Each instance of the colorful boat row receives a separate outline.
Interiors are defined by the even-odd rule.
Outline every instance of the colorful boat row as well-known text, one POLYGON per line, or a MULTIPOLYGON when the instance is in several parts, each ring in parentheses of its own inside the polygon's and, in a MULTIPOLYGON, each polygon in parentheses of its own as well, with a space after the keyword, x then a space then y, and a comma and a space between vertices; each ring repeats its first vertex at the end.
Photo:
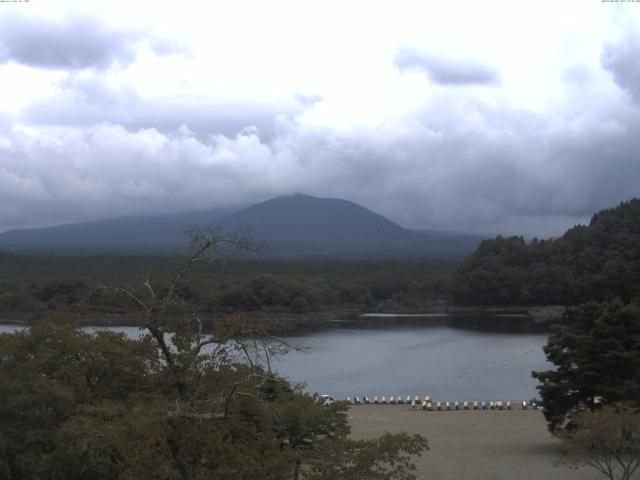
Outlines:
MULTIPOLYGON (((420 407, 425 410, 435 411, 444 410, 511 410, 517 407, 510 401, 488 401, 490 402, 482 401, 447 402, 432 401, 431 397, 427 395, 421 400, 420 396, 416 395, 415 397, 407 396, 404 398, 400 396, 395 397, 391 395, 388 399, 384 396, 381 397, 375 396, 371 400, 366 396, 360 397, 346 398, 347 402, 354 404, 410 404, 412 408, 416 409, 420 407)), ((531 409, 535 410, 539 408, 535 401, 528 402, 523 401, 517 405, 524 410, 531 409)))

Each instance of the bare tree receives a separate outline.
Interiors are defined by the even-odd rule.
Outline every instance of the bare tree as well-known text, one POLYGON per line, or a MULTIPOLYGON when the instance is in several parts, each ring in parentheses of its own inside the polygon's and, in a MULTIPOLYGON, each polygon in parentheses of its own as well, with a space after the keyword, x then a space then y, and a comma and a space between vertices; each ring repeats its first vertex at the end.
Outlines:
POLYGON ((196 265, 203 263, 223 263, 238 253, 259 253, 265 245, 255 241, 247 231, 240 230, 229 233, 210 227, 195 227, 188 232, 191 242, 190 251, 167 286, 160 287, 152 281, 148 272, 146 279, 137 286, 102 287, 127 297, 139 306, 142 315, 141 329, 146 330, 145 340, 152 342, 160 351, 165 369, 172 374, 172 384, 176 391, 176 410, 169 415, 206 419, 227 417, 232 398, 250 395, 259 397, 256 379, 264 376, 264 380, 278 381, 271 373, 271 357, 302 348, 271 335, 266 326, 239 314, 231 315, 219 320, 211 332, 205 332, 199 312, 181 298, 179 291, 182 283, 196 265), (215 364, 228 365, 231 359, 239 357, 247 367, 244 375, 238 377, 237 381, 220 393, 218 402, 211 402, 209 394, 204 405, 196 400, 197 394, 188 391, 187 385, 194 385, 189 376, 196 375, 215 364), (251 393, 242 389, 242 385, 253 385, 255 392, 251 393))

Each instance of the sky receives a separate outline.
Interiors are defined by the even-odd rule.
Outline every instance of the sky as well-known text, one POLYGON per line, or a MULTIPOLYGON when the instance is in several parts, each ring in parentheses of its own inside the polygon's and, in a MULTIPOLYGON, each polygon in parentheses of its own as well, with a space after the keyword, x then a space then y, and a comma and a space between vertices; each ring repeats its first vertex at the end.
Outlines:
POLYGON ((279 1, 116 1, 102 2, 33 0, 0 3, 0 231, 129 215, 166 213, 250 204, 283 194, 301 193, 352 200, 407 227, 549 238, 588 220, 593 212, 640 195, 640 2, 591 0, 535 1, 279 1))

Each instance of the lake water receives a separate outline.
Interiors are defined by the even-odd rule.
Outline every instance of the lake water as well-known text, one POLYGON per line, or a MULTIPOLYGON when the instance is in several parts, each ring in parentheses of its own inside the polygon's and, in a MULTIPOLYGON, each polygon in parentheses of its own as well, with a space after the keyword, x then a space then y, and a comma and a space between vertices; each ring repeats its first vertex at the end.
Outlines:
MULTIPOLYGON (((318 332, 287 338, 287 342, 311 348, 308 353, 294 352, 272 362, 273 369, 294 382, 306 381, 308 391, 332 395, 339 399, 348 396, 430 395, 434 400, 449 401, 503 400, 520 401, 538 397, 531 371, 548 369, 552 366, 546 362, 542 348, 546 341, 546 334, 484 332, 440 326, 400 325, 354 328, 332 328, 318 332)), ((140 334, 136 327, 121 327, 112 329, 121 331, 134 338, 140 334)), ((0 333, 13 331, 18 327, 0 324, 0 333)), ((88 331, 95 331, 98 327, 89 327, 88 331)))

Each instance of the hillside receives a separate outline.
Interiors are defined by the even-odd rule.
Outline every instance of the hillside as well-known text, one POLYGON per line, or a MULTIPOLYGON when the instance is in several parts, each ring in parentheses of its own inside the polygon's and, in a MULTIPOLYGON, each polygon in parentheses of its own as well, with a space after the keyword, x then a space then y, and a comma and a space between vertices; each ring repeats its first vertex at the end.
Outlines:
POLYGON ((488 305, 503 304, 553 304, 576 305, 587 301, 603 299, 607 294, 616 295, 627 301, 640 292, 640 199, 636 198, 612 208, 597 212, 592 218, 588 226, 578 225, 569 230, 561 238, 550 240, 535 240, 527 244, 522 237, 498 238, 483 241, 475 252, 467 258, 457 272, 453 288, 453 295, 455 303, 488 305))
POLYGON ((124 217, 41 228, 13 230, 0 234, 0 249, 30 253, 102 253, 106 252, 123 253, 147 253, 151 254, 176 252, 187 244, 186 230, 195 225, 208 225, 229 213, 229 209, 211 209, 204 211, 197 211, 168 215, 124 217))
POLYGON ((161 216, 123 218, 38 229, 10 231, 0 234, 0 249, 23 252, 45 252, 49 251, 71 253, 84 252, 153 253, 175 253, 187 244, 184 230, 194 225, 215 225, 227 231, 241 228, 250 230, 256 239, 269 243, 264 253, 267 257, 371 258, 417 257, 434 258, 461 258, 470 253, 478 244, 482 237, 442 232, 419 232, 406 229, 378 214, 350 201, 297 194, 274 198, 226 215, 220 210, 161 216))

